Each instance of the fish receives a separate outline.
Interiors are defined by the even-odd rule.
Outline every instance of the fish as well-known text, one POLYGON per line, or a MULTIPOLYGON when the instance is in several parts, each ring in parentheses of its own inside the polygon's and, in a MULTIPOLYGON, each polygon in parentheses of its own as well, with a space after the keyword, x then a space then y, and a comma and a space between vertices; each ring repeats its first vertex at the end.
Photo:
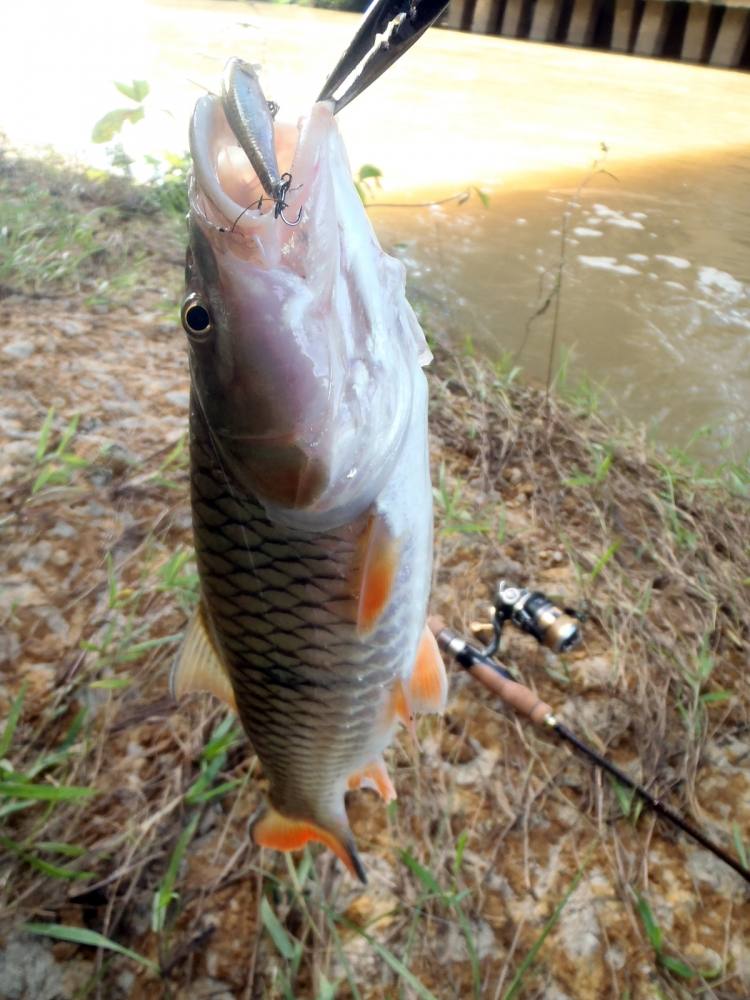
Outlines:
POLYGON ((382 756, 401 724, 413 731, 415 714, 443 712, 448 691, 445 669, 433 634, 426 626, 433 543, 425 372, 432 355, 405 293, 405 266, 382 251, 355 186, 331 101, 317 101, 296 125, 275 121, 252 66, 235 58, 226 67, 223 98, 208 93, 197 101, 190 128, 191 155, 185 295, 181 309, 190 365, 190 480, 194 540, 201 596, 172 669, 173 695, 209 690, 235 710, 269 782, 267 805, 251 826, 254 844, 286 852, 314 840, 330 848, 354 877, 367 881, 345 810, 348 790, 371 787, 388 803, 396 794, 382 756))

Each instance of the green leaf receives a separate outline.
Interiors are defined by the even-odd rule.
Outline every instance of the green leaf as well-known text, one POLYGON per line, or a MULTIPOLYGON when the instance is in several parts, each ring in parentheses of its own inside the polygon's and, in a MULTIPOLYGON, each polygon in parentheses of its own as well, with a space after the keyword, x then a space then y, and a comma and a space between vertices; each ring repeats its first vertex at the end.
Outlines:
POLYGON ((446 895, 433 875, 423 866, 407 851, 401 851, 401 858, 404 863, 421 882, 426 889, 430 892, 441 898, 446 895))
POLYGON ((42 785, 26 782, 12 781, 0 781, 0 795, 18 799, 29 799, 43 801, 69 801, 89 798, 98 794, 96 789, 78 786, 62 786, 42 785))
POLYGON ((65 842, 47 841, 37 842, 34 845, 37 850, 52 853, 61 854, 65 856, 76 858, 86 853, 86 848, 79 845, 69 844, 65 842))
POLYGON ((590 576, 591 583, 595 580, 619 549, 622 543, 619 539, 613 542, 599 558, 591 571, 590 576))
POLYGON ((376 166, 372 164, 364 164, 359 169, 357 179, 361 182, 370 179, 378 179, 383 176, 382 171, 376 166))
POLYGON ((23 926, 24 930, 30 933, 91 947, 100 948, 116 952, 137 962, 154 973, 159 975, 159 967, 156 963, 134 951, 121 945, 97 932, 86 929, 58 924, 40 923, 30 923, 23 926))
POLYGON ((462 865, 464 852, 468 841, 468 831, 464 829, 458 837, 456 842, 454 863, 453 867, 454 871, 454 875, 458 875, 462 865))
POLYGON ((26 850, 20 845, 6 837, 0 835, 0 845, 8 851, 14 854, 31 867, 49 877, 60 879, 89 879, 94 877, 95 873, 86 871, 74 870, 54 865, 39 858, 31 852, 26 850))
POLYGON ((648 902, 641 894, 636 893, 637 907, 648 938, 650 943, 657 955, 661 957, 663 945, 663 933, 655 918, 648 902))
POLYGON ((659 962, 664 968, 678 976, 687 979, 693 978, 695 974, 694 970, 680 959, 667 955, 659 955, 659 962))
POLYGON ((24 680, 18 694, 11 705, 10 709, 0 742, 0 759, 4 758, 11 746, 13 738, 21 713, 24 699, 28 683, 24 680))
POLYGON ((54 406, 51 406, 47 413, 41 429, 38 443, 35 455, 35 461, 40 462, 46 454, 49 440, 54 420, 55 412, 54 406))
POLYGON ((701 695, 700 700, 705 704, 711 704, 726 701, 732 697, 732 693, 725 690, 718 690, 720 691, 707 692, 701 695))
POLYGON ((336 992, 336 984, 329 981, 323 973, 320 973, 319 978, 319 987, 316 1000, 335 1000, 336 992))
POLYGON ((94 126, 91 136, 91 141, 98 144, 109 142, 119 133, 126 122, 136 123, 143 118, 144 112, 142 107, 131 109, 116 109, 105 114, 94 126))
POLYGON ((149 82, 142 80, 133 80, 131 85, 115 81, 114 84, 118 91, 135 102, 139 102, 143 101, 150 91, 149 82))
POLYGON ((490 204, 490 197, 488 193, 482 190, 478 187, 475 186, 471 189, 476 193, 480 200, 482 205, 485 209, 489 208, 490 204))
POLYGON ((128 677, 112 677, 91 682, 88 686, 92 689, 113 690, 118 690, 129 686, 132 682, 132 678, 128 677))
POLYGON ((281 924, 266 897, 264 896, 261 903, 261 918, 264 925, 280 954, 289 961, 293 960, 295 953, 295 949, 291 939, 281 924))

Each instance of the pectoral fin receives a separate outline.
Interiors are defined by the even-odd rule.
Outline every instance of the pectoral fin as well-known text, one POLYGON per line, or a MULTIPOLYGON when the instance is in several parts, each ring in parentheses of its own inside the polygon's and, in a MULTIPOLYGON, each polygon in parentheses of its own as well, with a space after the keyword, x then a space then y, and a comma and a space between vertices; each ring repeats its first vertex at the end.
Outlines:
POLYGON ((399 546, 382 515, 376 514, 371 517, 360 542, 360 555, 357 569, 356 594, 358 600, 357 629, 360 636, 365 636, 372 631, 391 598, 399 564, 399 546))
POLYGON ((271 806, 253 825, 251 830, 252 838, 257 845, 283 851, 293 851, 301 848, 310 841, 319 842, 330 848, 353 876, 366 885, 367 881, 364 867, 356 849, 352 835, 346 820, 332 824, 329 830, 310 821, 286 817, 271 806))
POLYGON ((421 637, 413 671, 408 686, 410 706, 413 712, 426 713, 440 713, 444 712, 447 696, 447 678, 444 664, 435 637, 426 625, 421 637))
POLYGON ((170 692, 177 699, 188 693, 196 691, 207 691, 226 703, 233 711, 237 711, 236 701, 229 677, 216 649, 208 629, 205 611, 201 602, 189 624, 185 637, 176 657, 170 676, 170 692))

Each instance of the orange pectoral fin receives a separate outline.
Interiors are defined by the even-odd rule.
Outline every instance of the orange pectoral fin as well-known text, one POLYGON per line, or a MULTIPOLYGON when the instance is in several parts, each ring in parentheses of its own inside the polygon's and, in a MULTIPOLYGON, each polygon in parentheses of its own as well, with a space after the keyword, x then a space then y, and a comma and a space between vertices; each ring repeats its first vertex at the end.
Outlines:
POLYGON ((348 780, 348 789, 355 789, 365 787, 372 787, 387 804, 396 798, 396 792, 389 776, 382 756, 379 756, 364 768, 350 776, 348 780))
POLYGON ((444 664, 435 637, 430 629, 425 625, 421 638, 413 671, 408 685, 410 706, 414 712, 427 713, 440 713, 444 712, 447 696, 447 678, 444 664))
POLYGON ((257 845, 286 852, 300 849, 310 841, 320 842, 332 850, 353 876, 366 885, 367 879, 363 864, 358 854, 350 831, 345 821, 336 825, 341 828, 336 832, 324 828, 312 822, 284 816, 270 806, 266 813, 253 824, 251 832, 253 840, 257 845))
POLYGON ((361 637, 371 632, 391 598, 399 564, 399 547, 382 515, 372 515, 360 541, 361 550, 355 587, 358 598, 357 629, 361 637))

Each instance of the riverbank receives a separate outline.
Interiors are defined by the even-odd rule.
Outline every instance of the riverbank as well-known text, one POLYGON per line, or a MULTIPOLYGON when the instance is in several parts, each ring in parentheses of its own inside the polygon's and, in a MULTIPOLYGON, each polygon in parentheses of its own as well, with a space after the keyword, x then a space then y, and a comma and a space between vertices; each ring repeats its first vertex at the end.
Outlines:
MULTIPOLYGON (((182 269, 182 224, 155 192, 3 158, 0 183, 6 217, 0 268, 3 307, 0 489, 3 573, 2 751, 6 772, 0 784, 3 906, 0 995, 51 997, 505 997, 746 997, 750 991, 750 904, 740 879, 694 844, 662 827, 584 764, 511 718, 467 678, 453 673, 446 718, 420 722, 418 754, 403 738, 388 759, 399 797, 387 810, 369 791, 352 794, 349 812, 371 881, 365 892, 318 850, 287 860, 249 847, 246 824, 263 795, 257 765, 233 719, 206 697, 175 707, 167 693, 168 667, 196 597, 187 497, 187 368, 176 306, 182 269), (83 944, 21 933, 28 923, 62 925, 83 944), (93 933, 137 955, 90 947, 93 933)), ((584 390, 548 399, 511 371, 449 352, 429 321, 436 357, 430 370, 433 473, 436 490, 436 558, 432 610, 466 633, 501 576, 540 588, 587 612, 584 648, 561 661, 518 635, 509 636, 504 658, 576 731, 734 852, 750 852, 750 685, 747 680, 750 560, 746 470, 730 467, 711 475, 646 447, 636 430, 600 420, 584 390)))

